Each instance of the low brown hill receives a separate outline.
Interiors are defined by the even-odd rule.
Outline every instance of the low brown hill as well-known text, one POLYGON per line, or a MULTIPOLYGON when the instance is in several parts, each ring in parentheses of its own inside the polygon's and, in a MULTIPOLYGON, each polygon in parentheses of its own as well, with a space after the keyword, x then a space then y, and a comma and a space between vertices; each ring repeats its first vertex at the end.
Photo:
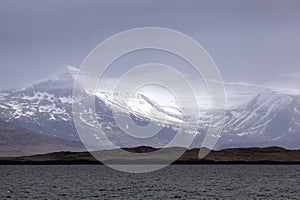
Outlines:
POLYGON ((78 142, 65 140, 54 138, 44 135, 35 133, 26 129, 16 126, 10 124, 0 120, 0 157, 9 156, 21 156, 41 154, 63 151, 73 151, 75 152, 84 151, 82 144, 78 142))

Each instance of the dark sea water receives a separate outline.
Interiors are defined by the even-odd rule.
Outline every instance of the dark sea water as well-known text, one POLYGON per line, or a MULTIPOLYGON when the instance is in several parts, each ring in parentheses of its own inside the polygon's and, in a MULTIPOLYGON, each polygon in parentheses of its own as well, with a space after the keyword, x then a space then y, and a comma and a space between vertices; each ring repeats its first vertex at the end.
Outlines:
POLYGON ((269 166, 225 165, 219 166, 215 165, 181 166, 172 166, 156 172, 145 174, 132 174, 115 171, 104 166, 94 165, 84 165, 82 166, 0 166, 0 199, 300 199, 300 166, 269 166))

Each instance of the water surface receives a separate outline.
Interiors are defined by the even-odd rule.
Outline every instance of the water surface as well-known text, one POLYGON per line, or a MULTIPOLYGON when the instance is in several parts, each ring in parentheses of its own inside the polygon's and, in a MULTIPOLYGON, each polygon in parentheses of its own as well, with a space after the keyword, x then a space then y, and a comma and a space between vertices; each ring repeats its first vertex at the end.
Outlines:
POLYGON ((132 174, 119 172, 100 165, 82 165, 80 166, 0 166, 0 199, 106 199, 218 199, 289 199, 295 199, 300 198, 300 166, 294 165, 289 166, 255 165, 197 165, 193 166, 183 165, 174 165, 153 173, 143 174, 132 174))

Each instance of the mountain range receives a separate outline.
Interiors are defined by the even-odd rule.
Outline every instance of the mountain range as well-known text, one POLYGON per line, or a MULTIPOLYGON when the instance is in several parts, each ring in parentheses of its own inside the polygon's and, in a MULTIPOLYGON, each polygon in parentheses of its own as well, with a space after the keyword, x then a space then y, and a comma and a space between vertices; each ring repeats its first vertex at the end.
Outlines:
MULTIPOLYGON (((263 84, 259 85, 255 85, 239 83, 234 84, 230 83, 225 83, 228 97, 228 102, 226 113, 225 126, 216 146, 216 149, 236 147, 252 147, 279 146, 291 149, 300 149, 300 96, 297 89, 293 90, 289 89, 284 90, 277 87, 270 87, 263 84)), ((51 76, 43 80, 36 82, 25 87, 0 92, 0 119, 8 123, 13 124, 38 133, 66 140, 80 141, 73 121, 72 108, 72 93, 74 81, 78 72, 76 68, 68 66, 51 76)), ((124 105, 124 102, 112 100, 112 91, 99 91, 95 97, 95 106, 98 121, 108 134, 109 139, 121 147, 151 146, 160 148, 169 142, 176 134, 176 128, 180 120, 180 108, 173 104, 161 106, 161 102, 146 93, 140 93, 135 96, 129 107, 124 105), (123 114, 129 114, 136 123, 141 124, 148 124, 149 120, 153 121, 162 128, 158 134, 147 140, 142 140, 126 135, 116 124, 114 120, 113 112, 117 112, 123 114), (151 115, 150 109, 154 109, 158 115, 151 115)), ((195 139, 190 148, 197 148, 201 146, 201 142, 210 123, 210 110, 203 108, 200 112, 200 127, 195 139)))

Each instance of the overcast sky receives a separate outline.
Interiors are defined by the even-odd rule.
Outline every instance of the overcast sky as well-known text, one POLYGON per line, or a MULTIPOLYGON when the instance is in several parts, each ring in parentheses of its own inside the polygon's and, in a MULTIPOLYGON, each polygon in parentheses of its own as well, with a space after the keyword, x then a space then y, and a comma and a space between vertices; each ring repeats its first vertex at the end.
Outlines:
POLYGON ((223 1, 208 0, 204 1, 197 0, 191 1, 157 0, 159 1, 123 0, 118 1, 110 0, 106 1, 48 0, 29 0, 25 1, 1 0, 0 8, 0 89, 16 87, 45 77, 65 65, 79 66, 88 53, 99 43, 113 34, 129 29, 138 27, 153 26, 169 28, 180 31, 192 37, 204 46, 216 63, 226 81, 243 81, 257 83, 264 82, 281 74, 300 71, 300 1, 284 0, 279 1, 275 0, 223 1))

